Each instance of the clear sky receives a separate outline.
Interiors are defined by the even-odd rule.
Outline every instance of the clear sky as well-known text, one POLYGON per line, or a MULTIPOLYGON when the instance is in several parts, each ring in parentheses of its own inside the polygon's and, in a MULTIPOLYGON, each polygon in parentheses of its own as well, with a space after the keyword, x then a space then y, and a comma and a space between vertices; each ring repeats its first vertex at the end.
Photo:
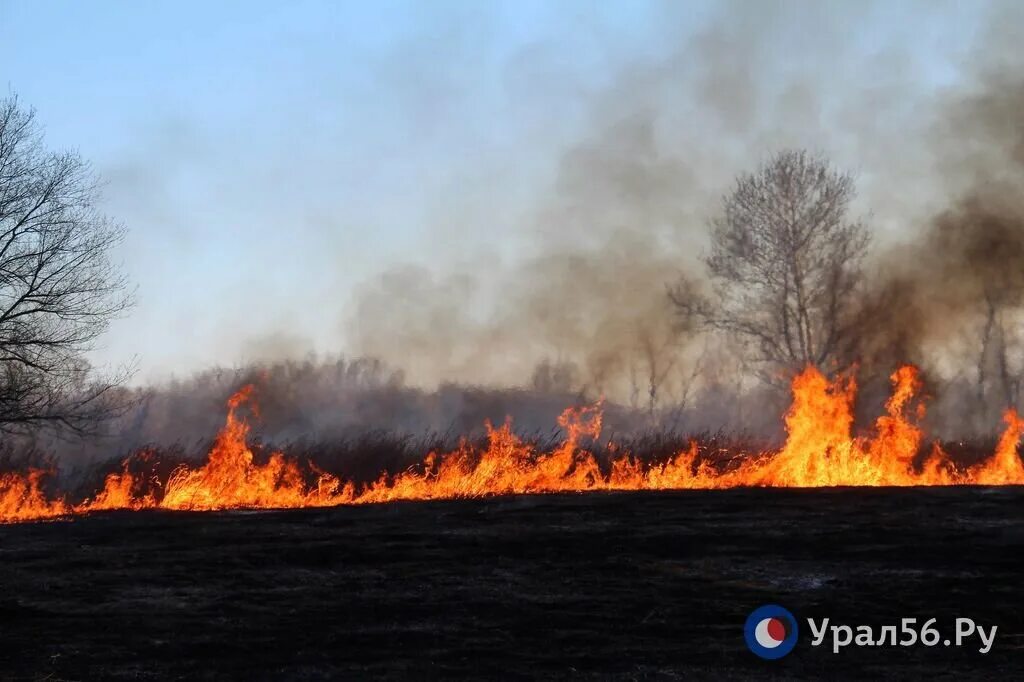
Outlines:
MULTIPOLYGON (((138 288, 138 304, 130 317, 116 324, 95 357, 106 363, 139 356, 141 379, 217 364, 233 364, 283 345, 329 352, 345 351, 345 310, 357 285, 393 262, 458 258, 484 242, 511 259, 521 243, 516 224, 557 173, 559 155, 591 122, 593 97, 632 65, 665 59, 724 10, 709 3, 574 2, 72 2, 0 0, 0 86, 37 109, 52 147, 77 147, 107 181, 104 209, 127 224, 130 234, 119 255, 138 288)), ((941 87, 957 76, 951 65, 978 25, 977 3, 916 4, 880 3, 849 24, 850 48, 842 58, 855 61, 896 49, 906 53, 924 87, 941 87)), ((842 33, 856 3, 836 3, 826 10, 842 33)), ((821 14, 815 3, 789 4, 790 15, 821 14)), ((829 45, 810 41, 804 58, 829 49, 829 45)), ((741 16, 753 2, 724 9, 741 16)), ((798 42, 805 39, 809 24, 797 27, 798 42)), ((772 50, 793 39, 781 35, 772 50)))

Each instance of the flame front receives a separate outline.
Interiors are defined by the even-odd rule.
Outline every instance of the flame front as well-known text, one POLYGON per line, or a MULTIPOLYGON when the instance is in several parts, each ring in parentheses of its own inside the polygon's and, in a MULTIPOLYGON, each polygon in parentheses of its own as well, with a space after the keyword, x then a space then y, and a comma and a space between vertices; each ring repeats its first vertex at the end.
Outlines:
POLYGON ((566 409, 557 421, 567 434, 561 445, 542 453, 515 435, 509 420, 497 428, 487 423, 487 447, 481 451, 464 440, 454 452, 428 454, 419 467, 394 475, 383 473, 372 483, 361 487, 275 451, 264 464, 258 463, 248 443, 249 424, 238 412, 244 405, 252 407, 253 385, 245 386, 229 399, 226 422, 202 467, 179 466, 163 483, 153 474, 132 474, 127 460, 121 472, 109 474, 98 494, 74 506, 62 496, 47 496, 43 485, 48 472, 38 469, 0 474, 0 523, 62 517, 102 510, 158 508, 193 511, 248 508, 287 508, 516 494, 604 490, 645 490, 758 486, 788 487, 955 485, 1024 485, 1024 467, 1018 454, 1024 421, 1012 408, 1004 414, 1005 428, 992 457, 970 468, 958 468, 936 443, 922 462, 916 462, 925 436, 919 425, 925 406, 915 397, 921 386, 916 367, 903 366, 892 375, 893 391, 871 434, 862 438, 852 434, 856 382, 851 374, 829 380, 813 366, 806 369, 792 381, 793 400, 785 418, 787 440, 777 452, 750 453, 736 464, 717 465, 701 459, 697 442, 663 462, 644 462, 628 452, 620 453, 604 468, 584 444, 601 433, 602 405, 566 409))

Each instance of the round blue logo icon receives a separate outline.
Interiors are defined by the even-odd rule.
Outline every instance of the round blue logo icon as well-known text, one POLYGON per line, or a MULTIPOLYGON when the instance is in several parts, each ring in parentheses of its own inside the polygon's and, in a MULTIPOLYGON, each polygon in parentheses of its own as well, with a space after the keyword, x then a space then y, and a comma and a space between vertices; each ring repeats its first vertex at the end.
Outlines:
POLYGON ((798 626, 796 618, 786 609, 777 605, 766 605, 758 608, 749 615, 744 626, 745 641, 752 652, 764 659, 777 659, 786 655, 795 647, 798 637, 798 626))

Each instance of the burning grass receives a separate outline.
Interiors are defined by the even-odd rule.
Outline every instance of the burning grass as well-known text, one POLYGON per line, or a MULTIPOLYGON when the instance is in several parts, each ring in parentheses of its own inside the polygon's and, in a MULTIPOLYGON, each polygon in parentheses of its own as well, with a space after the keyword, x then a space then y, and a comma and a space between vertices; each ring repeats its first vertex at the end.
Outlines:
MULTIPOLYGON (((13 522, 60 517, 102 510, 155 508, 195 511, 243 508, 294 508, 389 502, 396 500, 465 498, 497 495, 605 490, 651 490, 747 487, 901 486, 975 484, 1003 485, 1024 483, 1024 468, 1017 452, 1024 421, 1012 408, 1004 414, 1005 427, 992 455, 971 465, 958 464, 939 443, 928 443, 919 424, 925 413, 917 370, 905 365, 892 375, 893 391, 871 434, 853 436, 853 407, 857 391, 853 374, 842 374, 830 380, 815 368, 808 368, 792 381, 793 402, 785 417, 787 439, 778 450, 716 446, 714 440, 666 447, 666 441, 597 444, 602 428, 602 404, 566 409, 557 420, 566 437, 551 443, 532 442, 514 433, 510 420, 497 427, 489 423, 483 444, 463 439, 453 448, 431 448, 418 464, 393 469, 379 461, 376 475, 361 479, 349 471, 326 469, 320 459, 272 450, 263 454, 250 440, 250 426, 242 410, 257 411, 250 384, 229 398, 226 422, 200 466, 184 462, 169 468, 154 451, 141 452, 125 460, 119 470, 106 474, 99 491, 70 502, 66 493, 46 490, 46 470, 11 471, 0 476, 0 521, 13 522)), ((390 464, 407 459, 409 442, 396 442, 390 464)))

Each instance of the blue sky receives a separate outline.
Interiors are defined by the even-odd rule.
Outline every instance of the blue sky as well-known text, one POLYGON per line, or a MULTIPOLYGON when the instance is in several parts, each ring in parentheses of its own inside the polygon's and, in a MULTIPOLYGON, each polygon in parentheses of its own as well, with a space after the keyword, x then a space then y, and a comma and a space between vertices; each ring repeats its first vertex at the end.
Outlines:
MULTIPOLYGON (((291 352, 346 350, 345 310, 358 286, 395 261, 434 264, 471 260, 483 246, 504 262, 531 248, 527 224, 559 172, 560 154, 589 134, 602 93, 632 68, 667 60, 717 16, 741 18, 749 4, 602 2, 64 2, 0 0, 0 85, 37 109, 52 147, 77 147, 107 181, 104 208, 131 230, 119 255, 138 288, 138 305, 128 319, 117 322, 95 356, 100 363, 117 363, 138 355, 141 380, 218 364, 234 364, 286 345, 291 352)), ((921 90, 947 87, 957 80, 956 62, 979 26, 976 3, 947 3, 931 14, 924 4, 881 3, 860 13, 847 3, 788 5, 787 15, 808 19, 767 40, 767 75, 807 68, 823 89, 843 85, 813 66, 832 63, 830 33, 812 36, 821 17, 848 42, 833 63, 858 73, 860 61, 899 51, 921 90)))

